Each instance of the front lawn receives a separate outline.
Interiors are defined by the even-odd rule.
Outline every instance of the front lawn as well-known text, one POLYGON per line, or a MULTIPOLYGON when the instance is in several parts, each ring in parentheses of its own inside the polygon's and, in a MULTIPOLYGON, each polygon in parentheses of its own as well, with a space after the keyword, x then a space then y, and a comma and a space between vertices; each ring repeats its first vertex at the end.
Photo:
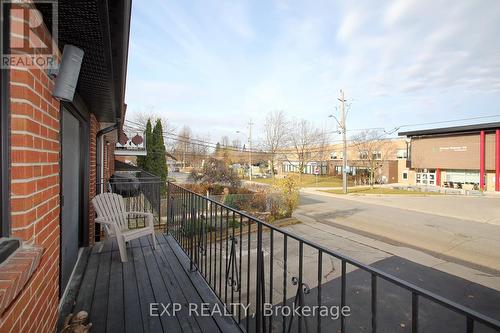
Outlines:
MULTIPOLYGON (((354 188, 348 188, 348 194, 375 194, 392 195, 396 194, 397 195, 439 195, 442 193, 437 192, 415 191, 411 191, 402 189, 398 189, 381 187, 369 188, 371 187, 356 187, 354 188)), ((336 189, 334 190, 327 190, 323 192, 335 194, 344 194, 342 189, 336 189)))
MULTIPOLYGON (((304 174, 299 178, 301 178, 299 186, 302 187, 316 187, 314 186, 323 187, 338 187, 342 186, 342 178, 337 176, 317 176, 308 174, 304 174)), ((256 178, 251 180, 253 181, 265 184, 273 184, 273 178, 256 178)))

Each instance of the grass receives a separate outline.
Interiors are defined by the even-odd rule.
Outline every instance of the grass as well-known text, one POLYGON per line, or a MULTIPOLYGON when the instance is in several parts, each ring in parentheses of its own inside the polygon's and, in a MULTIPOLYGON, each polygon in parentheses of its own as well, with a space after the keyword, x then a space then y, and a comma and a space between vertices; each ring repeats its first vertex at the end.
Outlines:
MULTIPOLYGON (((358 187, 354 188, 348 188, 348 194, 375 194, 392 195, 396 194, 397 195, 438 195, 442 194, 438 192, 429 192, 421 191, 423 192, 415 191, 411 191, 400 189, 388 188, 374 187, 376 188, 362 187, 358 187)), ((335 194, 343 194, 342 189, 337 189, 333 190, 328 190, 323 192, 335 194)))
MULTIPOLYGON (((337 176, 318 176, 306 174, 302 174, 299 186, 302 187, 316 187, 314 186, 323 187, 337 187, 342 186, 342 178, 337 176)), ((256 178, 251 180, 253 181, 265 184, 273 184, 273 178, 256 178)))

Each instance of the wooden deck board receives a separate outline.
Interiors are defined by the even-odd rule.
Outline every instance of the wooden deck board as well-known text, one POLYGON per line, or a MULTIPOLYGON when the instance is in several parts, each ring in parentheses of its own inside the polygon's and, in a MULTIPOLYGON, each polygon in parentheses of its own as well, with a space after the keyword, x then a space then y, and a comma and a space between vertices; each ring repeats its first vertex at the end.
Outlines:
POLYGON ((196 299, 191 299, 184 297, 182 290, 186 287, 182 285, 183 280, 179 281, 176 277, 172 268, 169 263, 169 260, 163 257, 162 247, 158 242, 158 246, 154 256, 158 270, 159 275, 162 279, 168 291, 171 302, 182 304, 182 307, 176 315, 183 331, 194 332, 201 332, 200 326, 194 317, 190 316, 187 305, 190 302, 196 302, 196 299))
POLYGON ((107 321, 106 332, 125 332, 124 296, 123 275, 123 268, 121 263, 116 240, 113 239, 111 261, 111 266, 109 284, 109 293, 107 306, 107 321))
MULTIPOLYGON (((192 273, 189 280, 192 285, 197 287, 197 291, 200 296, 204 301, 204 302, 212 304, 219 303, 218 299, 202 276, 200 274, 196 274, 192 273)), ((189 270, 189 259, 182 250, 169 235, 165 238, 174 256, 177 259, 186 272, 190 271, 189 270)), ((240 330, 237 325, 231 318, 224 316, 213 316, 212 318, 214 319, 220 331, 225 332, 235 332, 240 330)))
MULTIPOLYGON (((174 304, 165 285, 162 277, 157 265, 155 258, 154 258, 157 254, 153 254, 151 248, 148 243, 147 245, 144 243, 142 249, 145 261, 146 267, 149 277, 151 284, 151 286, 155 299, 158 303, 169 304, 174 304)), ((177 316, 174 316, 175 320, 168 316, 161 316, 160 319, 162 326, 165 331, 172 332, 181 332, 181 324, 179 321, 177 316)))
POLYGON ((127 250, 129 261, 125 263, 122 263, 124 305, 125 325, 125 332, 141 332, 143 329, 143 320, 141 310, 139 305, 139 293, 136 276, 134 263, 132 259, 133 257, 132 249, 128 248, 127 250))
MULTIPOLYGON (((177 285, 180 293, 179 298, 189 300, 190 303, 201 304, 203 301, 189 279, 178 278, 179 275, 182 276, 181 274, 173 274, 172 279, 173 283, 177 285)), ((168 243, 162 242, 163 246, 160 247, 160 253, 159 257, 164 260, 167 266, 167 269, 161 271, 166 273, 171 272, 185 272, 183 268, 178 262, 168 243), (166 258, 175 258, 169 260, 166 258)), ((217 331, 218 329, 217 325, 211 317, 199 317, 187 316, 190 320, 190 322, 193 321, 192 326, 198 325, 206 331, 217 331)), ((194 331, 199 331, 195 327, 194 331)), ((159 237, 164 238, 161 234, 159 237)))
MULTIPOLYGON (((140 305, 143 321, 143 326, 144 332, 159 332, 163 331, 159 317, 149 315, 150 307, 150 303, 156 303, 147 271, 141 247, 133 247, 133 257, 135 268, 139 294, 139 307, 140 305)), ((172 318, 176 321, 178 319, 172 318)))
POLYGON ((76 300, 76 304, 74 309, 74 313, 84 310, 88 311, 92 307, 92 302, 96 280, 99 263, 99 255, 97 252, 98 247, 96 246, 91 249, 91 253, 89 256, 87 265, 82 282, 79 288, 78 294, 76 300))
POLYGON ((108 305, 109 286, 111 263, 111 257, 112 253, 111 249, 112 243, 110 242, 105 243, 99 256, 99 264, 94 293, 90 315, 93 319, 92 321, 93 325, 92 330, 94 332, 106 332, 107 313, 108 305))
MULTIPOLYGON (((89 250, 90 254, 84 257, 87 261, 81 282, 75 291, 76 299, 72 312, 84 310, 89 313, 93 332, 125 332, 129 333, 144 332, 234 332, 239 331, 236 326, 229 323, 228 318, 198 317, 189 315, 188 304, 193 303, 197 304, 219 302, 215 297, 198 272, 189 272, 188 259, 171 237, 157 234, 158 245, 156 251, 151 247, 152 239, 146 236, 138 240, 131 241, 127 246, 128 262, 121 263, 116 241, 108 241, 97 244, 89 250), (150 316, 150 303, 162 303, 166 305, 173 302, 182 304, 182 310, 174 316, 150 316)), ((159 305, 158 310, 163 310, 159 305)))

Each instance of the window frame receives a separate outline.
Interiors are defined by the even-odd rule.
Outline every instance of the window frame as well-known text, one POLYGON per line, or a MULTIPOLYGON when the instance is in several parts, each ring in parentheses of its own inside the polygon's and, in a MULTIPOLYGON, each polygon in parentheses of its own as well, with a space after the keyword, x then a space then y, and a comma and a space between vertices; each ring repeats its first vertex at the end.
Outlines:
POLYGON ((398 149, 396 153, 396 158, 399 159, 408 159, 408 153, 407 149, 398 149), (401 153, 403 154, 400 154, 401 153))
MULTIPOLYGON (((10 234, 10 148, 10 100, 9 93, 10 71, 8 68, 0 68, 0 101, 1 105, 0 120, 0 206, 0 237, 8 237, 10 234)), ((9 12, 10 4, 4 1, 0 0, 0 16, 2 28, 2 32, 0 35, 0 54, 8 54, 9 50, 10 23, 9 12)))

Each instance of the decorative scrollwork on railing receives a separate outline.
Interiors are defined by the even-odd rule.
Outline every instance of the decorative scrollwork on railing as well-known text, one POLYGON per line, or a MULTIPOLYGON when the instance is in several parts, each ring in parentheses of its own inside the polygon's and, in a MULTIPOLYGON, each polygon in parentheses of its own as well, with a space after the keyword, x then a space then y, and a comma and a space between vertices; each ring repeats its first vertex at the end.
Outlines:
POLYGON ((231 246, 230 251, 230 255, 227 268, 226 266, 226 284, 232 288, 233 288, 236 293, 240 290, 239 272, 236 250, 236 245, 238 244, 238 240, 234 237, 230 235, 231 246))
MULTIPOLYGON (((310 288, 307 283, 302 283, 302 286, 301 284, 303 294, 309 294, 310 292, 310 288)), ((299 281, 297 277, 292 277, 292 279, 291 280, 293 285, 298 285, 299 281)), ((301 287, 298 287, 297 293, 299 293, 300 290, 299 289, 301 287)))
POLYGON ((199 217, 199 223, 200 227, 199 227, 197 244, 198 250, 202 255, 202 256, 206 256, 207 251, 206 250, 205 242, 206 224, 206 218, 204 214, 200 214, 199 217))
MULTIPOLYGON (((305 305, 304 302, 304 295, 308 295, 311 291, 309 285, 303 282, 299 284, 299 279, 295 276, 291 278, 291 280, 292 284, 297 286, 297 291, 293 303, 295 307, 300 308, 305 305)), ((291 331, 293 320, 295 316, 291 316, 290 319, 287 332, 290 333, 291 331)), ((306 332, 308 332, 307 321, 306 322, 306 332)), ((304 318, 305 321, 308 318, 304 318)))

